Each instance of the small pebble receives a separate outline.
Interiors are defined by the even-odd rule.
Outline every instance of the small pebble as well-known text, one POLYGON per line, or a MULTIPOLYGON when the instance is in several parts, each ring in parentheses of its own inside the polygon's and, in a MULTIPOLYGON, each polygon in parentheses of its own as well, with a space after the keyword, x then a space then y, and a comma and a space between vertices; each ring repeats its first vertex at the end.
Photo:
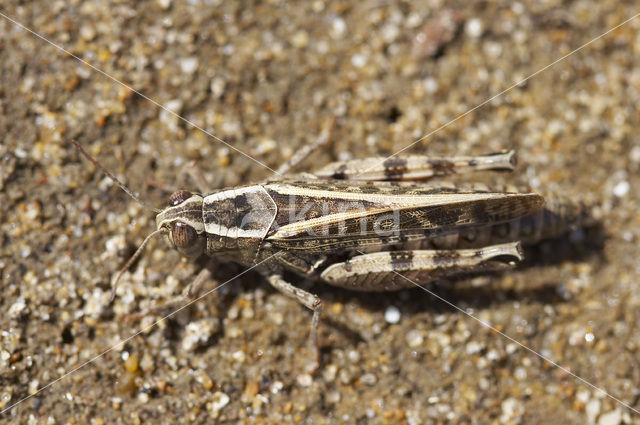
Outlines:
POLYGON ((332 21, 331 26, 329 33, 332 38, 337 39, 342 38, 344 35, 346 31, 346 25, 345 21, 341 18, 337 17, 332 21))
POLYGON ((527 373, 526 368, 522 367, 517 367, 514 371, 514 376, 517 380, 524 381, 527 377, 527 373))
POLYGON ((621 181, 613 188, 613 192, 615 196, 619 197, 623 197, 624 196, 629 192, 630 188, 630 184, 626 181, 621 181))
POLYGON ((133 355, 128 356, 124 362, 125 370, 130 373, 135 373, 138 369, 138 358, 135 354, 133 355))
POLYGON ((584 336, 586 342, 588 343, 593 342, 594 338, 595 340, 595 335, 593 333, 589 332, 586 332, 584 336))
POLYGON ((501 421, 503 423, 510 423, 515 422, 514 419, 520 416, 524 413, 524 407, 520 401, 516 399, 511 397, 503 401, 501 405, 502 410, 501 421))
POLYGON ((472 341, 467 344, 466 348, 466 352, 469 356, 470 355, 476 354, 480 352, 485 348, 485 344, 479 342, 473 341, 472 341))
MULTIPOLYGON (((174 99, 169 101, 164 104, 164 108, 165 108, 172 112, 177 114, 181 114, 182 113, 183 103, 180 99, 174 99)), ((162 115, 162 112, 167 112, 163 110, 160 115, 161 122, 165 119, 169 119, 169 117, 174 117, 172 114, 168 115, 162 115)))
POLYGON ((251 382, 246 385, 244 390, 244 394, 248 395, 252 397, 253 397, 258 394, 259 390, 259 384, 256 382, 251 382))
POLYGON ((323 373, 323 378, 325 382, 333 382, 335 379, 337 374, 338 368, 335 364, 331 364, 327 365, 323 373))
POLYGON ((29 381, 28 386, 28 392, 31 396, 32 395, 36 394, 39 388, 39 381, 36 379, 29 381))
POLYGON ((387 323, 391 324, 395 324, 399 322, 401 317, 401 314, 398 308, 394 306, 390 306, 385 310, 385 314, 384 316, 387 323))
POLYGON ((180 62, 180 66, 182 71, 186 74, 191 74, 195 73, 198 67, 199 62, 197 57, 190 57, 188 58, 183 58, 180 62))
POLYGON ((342 314, 342 313, 344 309, 344 305, 341 303, 332 303, 329 308, 329 311, 336 316, 342 314))
POLYGON ((91 25, 89 25, 85 24, 80 27, 80 31, 79 31, 81 38, 85 40, 86 41, 90 41, 94 39, 96 35, 95 28, 91 25))
POLYGON ((274 381, 270 386, 270 392, 273 394, 277 394, 281 392, 284 387, 284 386, 283 382, 279 381, 274 381))
POLYGON ((212 93, 215 98, 220 98, 224 93, 226 86, 226 81, 224 78, 220 77, 214 77, 211 81, 210 85, 210 89, 212 93))
POLYGON ((4 350, 0 350, 0 368, 4 368, 7 367, 10 357, 11 359, 11 355, 8 351, 4 350))
POLYGON ((136 375, 132 373, 125 373, 120 376, 116 382, 115 389, 117 394, 123 396, 130 396, 135 393, 137 388, 136 383, 136 375))
POLYGON ((15 303, 13 303, 9 309, 8 313, 9 317, 14 318, 18 317, 22 311, 26 308, 26 303, 24 299, 23 298, 19 298, 15 303))
POLYGON ((355 363, 359 361, 360 361, 360 355, 358 351, 354 350, 350 350, 348 353, 348 357, 351 362, 355 363))
POLYGON ((199 371, 196 375, 196 381, 202 385, 206 390, 210 390, 213 386, 213 382, 207 373, 203 371, 199 371))
POLYGON ((118 251, 126 249, 126 241, 123 235, 118 235, 108 239, 105 243, 105 247, 107 252, 111 255, 116 255, 118 251))
POLYGON ((601 415, 598 421, 598 425, 619 425, 622 421, 622 412, 619 408, 601 415))
POLYGON ((365 55, 359 54, 354 54, 351 58, 351 62, 353 66, 357 68, 362 68, 365 64, 366 66, 367 58, 365 55))
POLYGON ((585 413, 590 423, 595 423, 596 417, 599 415, 601 407, 601 399, 594 398, 586 403, 585 408, 585 413))
POLYGON ((187 324, 185 331, 185 335, 182 341, 182 348, 186 351, 191 351, 197 348, 201 344, 205 343, 218 329, 219 323, 216 319, 204 319, 202 320, 194 321, 187 324))
POLYGON ((304 387, 308 387, 313 383, 313 379, 311 375, 306 373, 305 374, 301 374, 297 376, 297 382, 300 386, 304 387))
POLYGON ((329 391, 326 396, 326 401, 331 404, 335 404, 339 402, 341 398, 341 395, 339 391, 329 391))
POLYGON ((438 84, 437 80, 431 77, 428 77, 423 80, 423 86, 426 93, 431 94, 435 93, 438 89, 438 84))
POLYGON ((309 41, 309 36, 307 32, 301 30, 295 33, 292 38, 292 45, 297 48, 303 48, 307 46, 309 41))
POLYGON ((365 385, 372 386, 377 382, 377 379, 375 375, 371 373, 367 373, 367 374, 361 376, 360 381, 361 383, 365 385))
POLYGON ((0 395, 0 408, 4 408, 9 402, 11 400, 12 396, 11 392, 7 391, 6 391, 1 394, 0 395))
POLYGON ((239 363, 244 363, 246 356, 245 352, 241 350, 239 350, 232 353, 231 358, 235 361, 239 363))
POLYGON ((229 403, 230 399, 228 395, 222 392, 217 392, 212 395, 211 402, 207 404, 207 408, 211 417, 215 419, 218 417, 221 410, 223 408, 229 403))
POLYGON ((465 31, 467 35, 473 38, 478 38, 482 35, 483 31, 483 25, 482 21, 478 18, 473 18, 468 21, 465 26, 465 31))
POLYGON ((410 348, 415 348, 423 344, 424 340, 424 337, 422 332, 418 330, 412 330, 406 333, 405 340, 410 348))

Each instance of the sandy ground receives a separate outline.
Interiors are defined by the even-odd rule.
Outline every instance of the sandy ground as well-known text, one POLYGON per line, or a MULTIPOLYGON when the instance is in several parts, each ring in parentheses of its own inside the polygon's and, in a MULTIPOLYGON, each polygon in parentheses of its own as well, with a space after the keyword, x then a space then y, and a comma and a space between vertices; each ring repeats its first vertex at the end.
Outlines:
MULTIPOLYGON (((161 241, 153 241, 123 280, 114 303, 109 303, 110 282, 145 236, 154 229, 154 213, 134 202, 78 155, 69 141, 76 138, 151 205, 162 206, 174 188, 195 188, 183 171, 193 161, 212 189, 267 179, 272 173, 239 151, 275 169, 299 147, 314 140, 330 117, 337 118, 332 144, 299 167, 301 172, 337 159, 392 154, 639 12, 632 2, 599 1, 551 2, 377 1, 243 2, 158 0, 138 2, 2 1, 0 11, 228 143, 228 147, 1 17, 0 32, 0 409, 31 396, 0 416, 0 423, 40 424, 89 423, 340 423, 351 424, 494 423, 499 424, 640 423, 640 410, 639 366, 640 188, 640 17, 461 118, 404 153, 475 154, 516 148, 522 164, 510 180, 594 204, 606 236, 602 244, 588 234, 534 248, 524 266, 508 274, 434 284, 435 293, 513 338, 506 338, 420 289, 384 295, 355 293, 301 281, 295 283, 318 294, 326 302, 321 329, 322 364, 314 378, 304 374, 310 312, 272 289, 259 274, 245 273, 198 303, 134 337, 39 393, 40 389, 162 317, 154 314, 137 323, 125 323, 125 317, 178 295, 205 263, 183 261, 161 241), (560 364, 556 367, 514 341, 560 364)), ((217 264, 211 270, 220 283, 244 270, 234 264, 217 264)), ((473 176, 498 184, 510 176, 473 176)))

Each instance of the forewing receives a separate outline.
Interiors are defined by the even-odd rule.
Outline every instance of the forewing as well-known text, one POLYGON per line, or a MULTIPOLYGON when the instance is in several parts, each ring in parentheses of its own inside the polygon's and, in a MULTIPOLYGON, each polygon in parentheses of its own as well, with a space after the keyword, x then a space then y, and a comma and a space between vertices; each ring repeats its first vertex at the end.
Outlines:
POLYGON ((304 183, 281 182, 267 189, 278 205, 279 211, 276 225, 266 239, 275 246, 288 249, 302 249, 317 252, 323 252, 365 245, 384 244, 451 233, 465 227, 490 225, 509 221, 535 212, 544 205, 543 197, 535 193, 513 193, 416 186, 365 183, 359 185, 337 186, 331 182, 316 181, 312 184, 304 183))

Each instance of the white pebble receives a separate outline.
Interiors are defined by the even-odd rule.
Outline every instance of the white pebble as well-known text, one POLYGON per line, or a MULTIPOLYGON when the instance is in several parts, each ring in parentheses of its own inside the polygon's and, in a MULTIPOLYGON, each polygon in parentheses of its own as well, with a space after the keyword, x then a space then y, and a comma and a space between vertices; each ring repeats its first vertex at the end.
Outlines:
POLYGON ((631 149, 630 156, 631 161, 636 163, 640 163, 640 144, 639 146, 635 146, 631 149))
POLYGON ((273 394, 277 394, 283 390, 284 386, 283 382, 279 381, 274 381, 270 386, 270 392, 273 394))
POLYGON ((333 20, 331 26, 330 30, 330 34, 332 38, 337 39, 342 37, 346 31, 346 25, 345 21, 341 18, 338 17, 333 20))
POLYGON ((622 413, 620 409, 616 409, 601 415, 598 421, 598 425, 619 425, 622 421, 622 413))
POLYGON ((28 386, 28 392, 30 395, 34 395, 38 390, 39 386, 39 381, 36 379, 29 381, 28 386))
POLYGON ((616 185, 613 189, 613 191, 614 195, 618 197, 622 197, 626 195, 629 192, 630 188, 630 184, 626 181, 622 181, 616 185))
POLYGON ((327 403, 331 404, 335 404, 339 402, 341 398, 341 395, 339 391, 329 391, 326 395, 326 399, 327 403))
POLYGON ((79 32, 82 39, 86 41, 90 41, 94 39, 96 35, 96 32, 93 26, 84 24, 80 27, 80 31, 79 32))
POLYGON ((377 379, 375 375, 371 373, 368 373, 361 376, 360 381, 362 383, 369 386, 374 386, 377 381, 377 379))
POLYGON ((218 323, 214 320, 205 319, 191 322, 186 326, 185 335, 182 341, 182 349, 188 352, 193 350, 201 344, 205 343, 218 328, 218 323))
POLYGON ((360 358, 360 355, 358 351, 354 350, 350 350, 347 355, 347 356, 351 362, 355 363, 359 362, 360 358))
POLYGON ((210 84, 210 89, 214 97, 219 98, 223 95, 226 87, 226 82, 224 78, 218 76, 213 78, 210 84))
POLYGON ((245 361, 246 357, 244 351, 240 350, 233 352, 231 356, 233 360, 237 362, 242 363, 245 361))
POLYGON ((291 40, 293 46, 297 48, 303 48, 307 46, 309 42, 309 36, 307 32, 301 30, 301 31, 296 32, 293 36, 291 40))
POLYGON ((598 398, 594 398, 586 403, 585 408, 585 413, 590 423, 595 423, 595 418, 599 415, 601 406, 601 402, 598 398))
POLYGON ((164 105, 164 107, 174 113, 179 114, 182 112, 183 103, 181 100, 177 99, 167 101, 164 105))
POLYGON ((501 422, 505 423, 508 422, 513 422, 513 419, 520 416, 524 413, 524 408, 521 402, 514 398, 508 398, 502 402, 501 407, 502 409, 501 422))
POLYGON ((524 7, 521 3, 517 2, 513 2, 515 3, 512 3, 511 8, 512 10, 515 14, 520 15, 526 11, 524 7))
POLYGON ((514 376, 516 379, 520 381, 524 381, 527 377, 527 373, 526 368, 522 367, 517 367, 514 371, 514 376))
POLYGON ((209 410, 210 414, 213 418, 217 418, 221 409, 225 407, 229 403, 230 399, 229 396, 221 392, 217 392, 212 395, 212 401, 206 405, 208 410, 209 410))
POLYGON ((510 355, 514 353, 518 350, 519 346, 518 345, 514 343, 511 343, 507 345, 505 349, 506 353, 510 355))
POLYGON ((310 374, 304 373, 306 374, 301 374, 297 376, 297 382, 300 386, 304 387, 308 387, 313 384, 313 379, 310 374))
POLYGON ((149 398, 149 394, 144 392, 142 392, 138 394, 138 402, 143 405, 147 403, 148 403, 149 398))
POLYGON ((398 308, 394 306, 389 306, 385 311, 385 312, 384 316, 387 323, 391 324, 395 324, 399 322, 401 317, 401 316, 400 312, 398 308))
POLYGON ((480 18, 474 18, 469 20, 466 24, 465 31, 467 35, 473 38, 478 38, 482 35, 483 31, 483 24, 480 18))
POLYGON ((188 58, 183 58, 180 62, 180 66, 182 71, 186 74, 192 74, 197 70, 198 66, 198 58, 196 57, 190 57, 188 58))
POLYGON ((27 151, 21 148, 16 148, 14 151, 15 156, 20 159, 23 159, 27 157, 28 155, 27 151))
POLYGON ((428 94, 432 94, 436 92, 438 89, 438 82, 432 77, 428 77, 423 80, 423 85, 424 89, 428 94))
POLYGON ((335 364, 328 364, 323 373, 323 378, 325 382, 331 382, 335 380, 337 374, 338 368, 335 364))
POLYGON ((387 24, 389 25, 385 25, 382 29, 382 36, 383 40, 387 43, 391 43, 396 40, 400 33, 400 31, 397 25, 391 24, 387 24))
POLYGON ((470 355, 476 354, 480 352, 485 348, 485 344, 484 344, 480 342, 472 341, 467 344, 466 348, 466 352, 469 356, 470 355))
POLYGON ((587 332, 584 337, 586 342, 590 343, 591 341, 592 343, 595 338, 595 335, 593 333, 589 332, 587 332))
POLYGON ((105 244, 106 251, 110 253, 111 255, 115 255, 118 251, 125 249, 126 245, 126 241, 123 235, 118 235, 108 239, 105 244))
POLYGON ((407 343, 410 348, 415 348, 423 344, 424 340, 424 337, 421 331, 415 329, 410 331, 406 334, 405 339, 407 343))
POLYGON ((591 394, 589 390, 583 388, 577 391, 575 396, 576 400, 584 404, 585 404, 590 400, 591 396, 591 394))
POLYGON ((15 318, 19 316, 21 311, 25 309, 26 308, 26 304, 24 298, 18 298, 18 300, 13 304, 11 306, 8 311, 9 317, 11 318, 15 318))
POLYGON ((359 68, 363 67, 366 63, 367 59, 364 55, 360 54, 354 54, 351 58, 351 62, 353 66, 359 68))

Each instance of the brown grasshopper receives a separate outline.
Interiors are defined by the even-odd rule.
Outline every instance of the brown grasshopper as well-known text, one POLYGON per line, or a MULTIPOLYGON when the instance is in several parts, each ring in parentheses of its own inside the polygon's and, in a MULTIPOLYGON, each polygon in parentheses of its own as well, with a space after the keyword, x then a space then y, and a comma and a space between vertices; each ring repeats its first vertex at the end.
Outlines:
MULTIPOLYGON (((493 190, 477 185, 468 187, 428 185, 416 182, 436 176, 483 170, 514 170, 516 163, 515 153, 511 151, 480 156, 461 156, 446 158, 419 156, 386 159, 374 158, 332 163, 314 173, 277 179, 258 184, 224 189, 205 194, 179 191, 173 193, 166 208, 158 212, 156 219, 157 230, 149 236, 123 270, 127 268, 150 237, 157 234, 165 234, 171 246, 185 256, 193 258, 203 255, 224 258, 255 268, 265 276, 270 284, 286 295, 295 299, 313 311, 310 340, 315 348, 317 366, 317 331, 322 305, 320 298, 286 281, 282 273, 289 272, 353 290, 372 291, 396 290, 463 273, 499 270, 510 267, 523 258, 520 242, 534 243, 544 238, 556 236, 579 223, 585 212, 582 206, 566 203, 546 206, 543 196, 532 192, 518 192, 514 189, 493 190)), ((116 179, 74 142, 81 152, 111 178, 116 179)))

